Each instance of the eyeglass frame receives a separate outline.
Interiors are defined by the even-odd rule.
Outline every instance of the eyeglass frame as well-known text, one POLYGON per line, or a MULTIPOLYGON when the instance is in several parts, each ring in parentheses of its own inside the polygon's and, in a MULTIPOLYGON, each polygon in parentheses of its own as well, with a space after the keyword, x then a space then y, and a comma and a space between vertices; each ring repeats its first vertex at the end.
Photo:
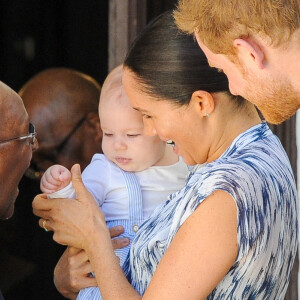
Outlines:
POLYGON ((12 138, 0 141, 0 144, 2 144, 17 140, 33 139, 30 142, 31 145, 35 145, 34 144, 36 140, 36 133, 35 126, 31 123, 29 123, 29 134, 25 135, 19 136, 12 138))
MULTIPOLYGON (((60 143, 60 144, 50 151, 45 158, 50 161, 54 164, 56 163, 56 159, 51 158, 53 157, 57 157, 61 151, 63 149, 70 139, 77 131, 82 125, 86 119, 86 115, 80 119, 79 120, 73 128, 65 137, 60 143)), ((41 171, 36 169, 35 163, 34 165, 32 161, 31 166, 26 170, 25 176, 32 179, 39 179, 41 175, 41 171)))
MULTIPOLYGON (((50 151, 49 157, 53 156, 57 156, 62 150, 68 142, 72 136, 76 133, 78 129, 82 126, 86 119, 86 116, 85 116, 80 119, 79 120, 73 128, 65 137, 60 143, 60 144, 50 151)), ((56 162, 54 161, 53 161, 54 163, 56 162)))

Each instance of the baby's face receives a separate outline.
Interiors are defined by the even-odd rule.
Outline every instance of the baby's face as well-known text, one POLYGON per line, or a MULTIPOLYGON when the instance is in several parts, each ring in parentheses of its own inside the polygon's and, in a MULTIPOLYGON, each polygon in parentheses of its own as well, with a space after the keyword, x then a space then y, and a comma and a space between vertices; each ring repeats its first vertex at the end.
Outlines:
POLYGON ((102 147, 103 151, 107 158, 126 171, 138 172, 146 169, 156 164, 163 157, 165 149, 165 143, 160 140, 157 136, 145 136, 143 133, 143 122, 141 114, 128 105, 118 105, 118 103, 108 105, 104 105, 99 112, 103 134, 102 147))

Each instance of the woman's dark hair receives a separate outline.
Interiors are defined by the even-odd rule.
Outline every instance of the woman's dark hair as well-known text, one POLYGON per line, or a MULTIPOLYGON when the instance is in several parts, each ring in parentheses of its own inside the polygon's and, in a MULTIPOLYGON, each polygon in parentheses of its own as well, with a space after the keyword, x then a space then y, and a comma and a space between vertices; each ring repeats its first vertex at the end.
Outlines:
MULTIPOLYGON (((175 24, 172 11, 167 11, 156 18, 148 24, 135 40, 129 50, 124 62, 124 66, 130 69, 135 75, 142 87, 144 92, 158 99, 168 99, 180 105, 188 104, 194 91, 201 90, 209 92, 229 92, 228 81, 226 75, 209 66, 206 57, 192 36, 186 34, 180 31, 175 24)), ((243 99, 239 100, 240 97, 236 97, 238 101, 243 101, 243 99)))

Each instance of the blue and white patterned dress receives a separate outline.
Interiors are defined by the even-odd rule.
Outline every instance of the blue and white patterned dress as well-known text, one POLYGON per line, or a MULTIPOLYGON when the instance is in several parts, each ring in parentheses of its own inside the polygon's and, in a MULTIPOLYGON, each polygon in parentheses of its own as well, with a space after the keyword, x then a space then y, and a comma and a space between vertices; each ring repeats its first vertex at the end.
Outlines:
POLYGON ((180 191, 171 195, 168 201, 155 210, 151 216, 140 228, 131 246, 130 253, 123 268, 133 287, 142 295, 147 288, 157 266, 181 225, 193 213, 197 206, 216 190, 223 190, 229 193, 237 203, 238 217, 238 254, 235 262, 228 273, 206 299, 256 299, 283 299, 287 288, 294 259, 296 254, 298 233, 297 222, 297 202, 295 182, 289 160, 279 140, 270 130, 265 122, 249 129, 237 137, 223 155, 215 161, 201 167, 195 166, 188 179, 186 187, 180 191))

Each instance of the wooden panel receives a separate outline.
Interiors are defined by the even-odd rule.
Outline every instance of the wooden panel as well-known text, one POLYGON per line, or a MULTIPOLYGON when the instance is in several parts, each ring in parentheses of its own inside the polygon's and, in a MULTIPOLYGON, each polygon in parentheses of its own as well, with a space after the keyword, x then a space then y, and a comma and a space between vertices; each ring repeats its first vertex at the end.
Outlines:
POLYGON ((175 8, 178 1, 176 0, 148 0, 147 3, 147 20, 149 21, 151 20, 162 13, 170 9, 174 9, 175 8))
POLYGON ((109 40, 108 55, 109 59, 108 66, 109 71, 118 65, 123 62, 124 58, 131 43, 137 35, 146 24, 146 0, 109 0, 109 40))

